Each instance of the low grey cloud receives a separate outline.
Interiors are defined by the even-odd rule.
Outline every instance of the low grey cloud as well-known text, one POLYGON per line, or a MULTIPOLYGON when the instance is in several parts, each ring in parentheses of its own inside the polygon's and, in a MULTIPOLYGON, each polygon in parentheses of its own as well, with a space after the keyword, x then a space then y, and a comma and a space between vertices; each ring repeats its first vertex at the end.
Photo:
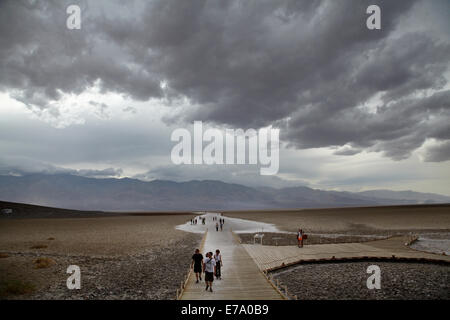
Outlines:
POLYGON ((308 183, 299 179, 291 181, 280 178, 276 176, 263 176, 259 174, 259 168, 249 165, 229 165, 225 166, 219 165, 168 165, 156 167, 146 172, 134 176, 134 178, 145 180, 167 180, 180 182, 194 180, 219 180, 228 183, 232 183, 241 184, 253 187, 269 186, 276 188, 299 186, 301 185, 306 186, 308 183))
MULTIPOLYGON (((8 117, 0 117, 0 150, 2 150, 2 156, 20 157, 53 164, 64 167, 82 164, 88 164, 94 167, 122 166, 127 163, 132 164, 136 162, 145 161, 150 157, 161 157, 165 162, 170 161, 170 129, 161 124, 155 124, 150 127, 147 118, 142 118, 129 120, 112 118, 106 121, 93 117, 88 118, 85 124, 71 126, 61 129, 53 127, 44 122, 24 116, 10 116, 8 117)), ((12 160, 8 163, 12 165, 16 162, 12 160)))
POLYGON ((107 113, 108 105, 104 103, 100 103, 95 101, 89 101, 89 104, 97 108, 95 113, 101 118, 105 119, 109 118, 108 111, 107 113))
POLYGON ((430 162, 439 162, 446 161, 450 159, 450 141, 443 141, 445 142, 437 143, 439 144, 427 148, 426 151, 425 157, 425 161, 430 162))
POLYGON ((129 106, 124 108, 123 107, 122 111, 127 112, 129 112, 135 114, 137 113, 137 109, 133 107, 129 106))
POLYGON ((121 168, 92 169, 75 169, 56 166, 50 163, 44 162, 38 160, 22 157, 0 157, 0 175, 23 175, 36 173, 53 174, 68 174, 89 177, 101 178, 116 177, 120 177, 123 172, 121 168))
MULTIPOLYGON (((31 108, 50 108, 49 102, 59 100, 63 94, 79 94, 96 84, 102 93, 115 92, 135 100, 157 99, 164 103, 181 97, 189 102, 181 111, 175 107, 172 116, 163 119, 189 122, 196 120, 236 127, 255 127, 274 125, 281 127, 282 138, 291 147, 300 149, 351 145, 354 149, 335 153, 349 155, 358 150, 378 151, 395 160, 405 159, 428 139, 449 140, 449 94, 446 75, 450 61, 449 30, 441 30, 445 25, 447 1, 434 1, 428 5, 421 1, 295 1, 291 0, 231 1, 203 1, 154 0, 149 2, 136 1, 121 7, 119 2, 95 1, 74 1, 82 7, 83 21, 81 30, 66 30, 65 25, 67 1, 1 1, 0 8, 0 89, 8 92, 31 108), (376 3, 382 8, 382 30, 366 29, 366 7, 376 3), (409 31, 410 19, 425 20, 424 5, 431 13, 426 24, 441 28, 439 33, 424 26, 409 31), (377 105, 370 111, 369 101, 377 105)), ((442 153, 439 157, 429 156, 427 161, 448 161, 448 154, 442 153)), ((58 109, 53 106, 53 114, 58 117, 58 109)))
POLYGON ((335 155, 348 156, 349 156, 357 154, 361 152, 361 150, 357 149, 350 148, 346 148, 344 147, 339 149, 332 153, 335 155))

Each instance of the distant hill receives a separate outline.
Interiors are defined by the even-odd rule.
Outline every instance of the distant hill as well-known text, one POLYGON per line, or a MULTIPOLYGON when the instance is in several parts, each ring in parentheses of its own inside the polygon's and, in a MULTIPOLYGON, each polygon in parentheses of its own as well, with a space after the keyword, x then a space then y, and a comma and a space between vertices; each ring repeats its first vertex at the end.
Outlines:
POLYGON ((0 218, 55 218, 59 217, 68 218, 77 218, 97 216, 110 216, 118 214, 99 211, 85 211, 66 209, 57 208, 35 205, 18 203, 10 202, 0 201, 0 209, 11 209, 13 212, 6 214, 2 212, 0 218))
POLYGON ((378 190, 355 193, 317 190, 306 187, 294 187, 279 189, 265 187, 261 188, 256 188, 210 180, 181 182, 157 180, 148 182, 130 178, 116 179, 96 179, 67 174, 32 174, 21 176, 0 176, 0 200, 40 205, 44 206, 85 210, 118 211, 179 211, 272 209, 295 208, 313 208, 389 205, 428 203, 450 203, 450 197, 406 191, 403 198, 402 193, 384 190, 378 190))
POLYGON ((399 200, 407 200, 414 201, 418 203, 424 203, 422 204, 433 203, 446 203, 450 202, 450 197, 445 196, 437 194, 429 193, 423 193, 411 191, 410 190, 406 191, 377 190, 371 190, 369 191, 359 192, 359 194, 375 198, 379 198, 399 200))

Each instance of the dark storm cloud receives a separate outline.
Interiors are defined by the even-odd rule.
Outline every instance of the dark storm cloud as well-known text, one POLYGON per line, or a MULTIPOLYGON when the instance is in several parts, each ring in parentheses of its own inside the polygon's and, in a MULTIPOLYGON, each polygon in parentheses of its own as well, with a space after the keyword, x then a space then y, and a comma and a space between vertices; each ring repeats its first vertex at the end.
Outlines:
POLYGON ((337 150, 332 154, 336 155, 349 156, 357 154, 361 152, 361 150, 357 149, 347 148, 344 148, 337 150))
POLYGON ((103 92, 118 92, 138 100, 188 98, 190 106, 172 115, 172 120, 200 120, 238 127, 256 127, 274 124, 282 128, 282 137, 291 147, 302 148, 352 145, 352 152, 336 151, 349 155, 365 149, 382 152, 393 159, 405 159, 428 138, 449 140, 449 92, 442 90, 446 84, 445 73, 449 65, 450 47, 448 40, 426 30, 412 31, 402 28, 402 22, 410 15, 422 18, 415 8, 418 1, 202 1, 155 0, 142 7, 135 2, 122 9, 103 1, 103 11, 93 9, 93 2, 81 3, 88 8, 80 31, 71 31, 64 28, 66 2, 46 2, 4 1, 0 6, 0 86, 6 89, 17 89, 16 97, 28 104, 45 107, 48 100, 58 100, 60 92, 76 94, 97 83, 103 92), (366 7, 371 4, 379 4, 382 10, 382 30, 369 31, 366 27, 366 7), (366 110, 366 104, 378 94, 376 110, 366 110))
POLYGON ((140 100, 146 100, 152 97, 159 97, 161 93, 160 84, 156 74, 149 74, 146 70, 132 64, 117 44, 108 44, 95 29, 95 22, 98 18, 86 1, 45 1, 7 0, 0 3, 0 88, 11 91, 12 95, 29 106, 45 108, 50 100, 58 100, 62 93, 78 94, 97 83, 103 92, 111 91, 125 94, 140 100), (66 6, 75 3, 80 5, 82 14, 82 30, 70 30, 66 28, 66 6))
POLYGON ((343 145, 350 142, 353 147, 366 148, 372 147, 374 151, 382 151, 391 158, 400 160, 409 156, 410 152, 421 146, 427 138, 450 139, 450 131, 448 127, 450 116, 450 91, 446 90, 425 98, 417 98, 403 99, 392 103, 388 106, 379 106, 376 113, 368 113, 359 109, 344 109, 334 113, 332 117, 328 117, 314 121, 302 120, 297 119, 298 125, 290 125, 288 140, 298 143, 297 147, 303 148, 334 145, 343 145), (296 137, 302 137, 305 139, 297 142, 296 137))

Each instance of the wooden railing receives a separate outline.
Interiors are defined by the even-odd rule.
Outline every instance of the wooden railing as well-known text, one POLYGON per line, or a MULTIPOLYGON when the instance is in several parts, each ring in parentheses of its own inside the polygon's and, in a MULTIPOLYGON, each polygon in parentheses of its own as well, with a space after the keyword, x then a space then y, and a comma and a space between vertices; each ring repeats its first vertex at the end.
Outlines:
POLYGON ((292 294, 288 291, 288 287, 282 283, 277 279, 276 280, 272 277, 274 276, 263 269, 262 273, 266 279, 281 296, 286 300, 298 300, 297 294, 296 296, 292 294))
MULTIPOLYGON (((297 296, 289 294, 288 289, 286 285, 282 286, 282 285, 279 281, 279 280, 274 281, 273 276, 265 271, 265 270, 261 271, 260 271, 264 277, 275 290, 280 294, 283 299, 288 300, 297 300, 297 296)), ((231 230, 232 233, 238 243, 242 243, 240 238, 236 233, 231 230)))

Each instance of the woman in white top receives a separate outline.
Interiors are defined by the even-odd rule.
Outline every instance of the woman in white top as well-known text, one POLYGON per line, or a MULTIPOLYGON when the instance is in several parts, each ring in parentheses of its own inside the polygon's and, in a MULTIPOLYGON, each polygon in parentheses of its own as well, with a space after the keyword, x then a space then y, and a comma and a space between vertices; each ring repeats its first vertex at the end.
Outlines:
POLYGON ((214 260, 216 261, 216 278, 221 280, 221 266, 223 265, 222 262, 222 257, 218 248, 214 256, 214 260))

